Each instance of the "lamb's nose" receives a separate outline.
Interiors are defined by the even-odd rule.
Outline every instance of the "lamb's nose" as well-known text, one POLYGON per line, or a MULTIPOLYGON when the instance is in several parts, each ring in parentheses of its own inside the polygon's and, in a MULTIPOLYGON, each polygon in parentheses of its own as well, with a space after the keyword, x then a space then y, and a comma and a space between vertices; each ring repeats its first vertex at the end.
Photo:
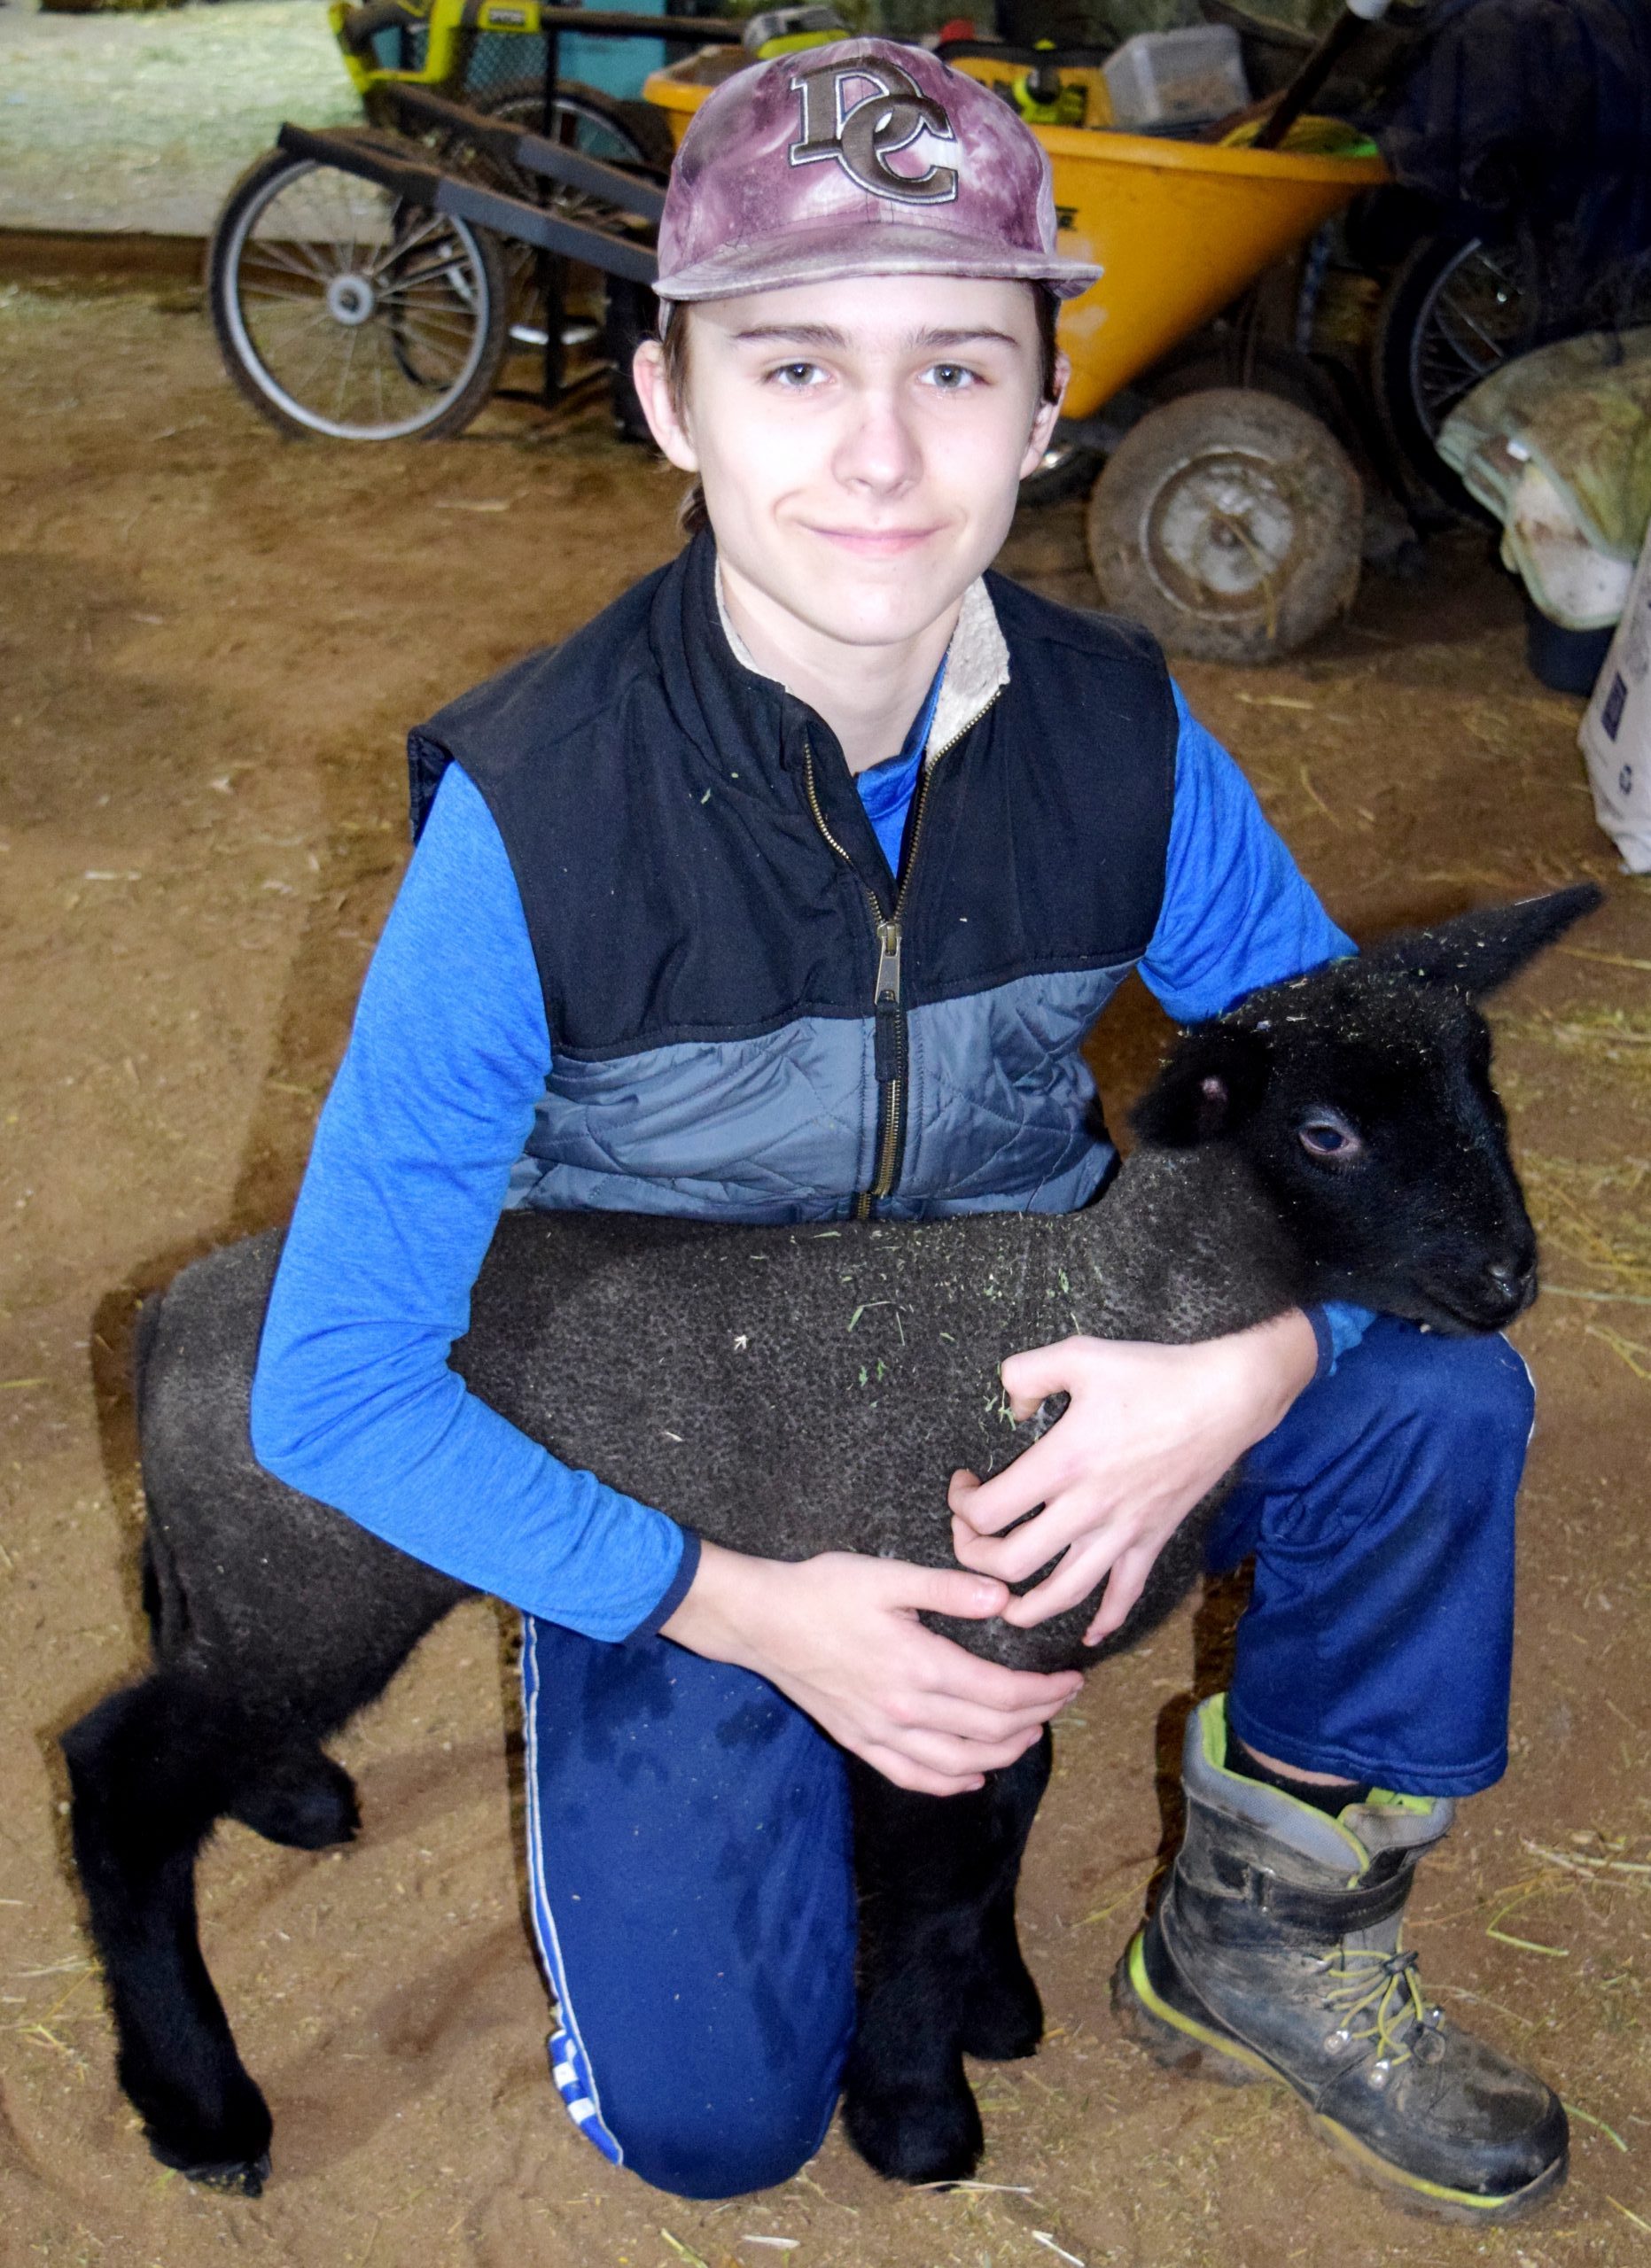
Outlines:
POLYGON ((1490 1284, 1499 1295, 1511 1301, 1528 1295, 1534 1283, 1535 1263, 1523 1261, 1507 1261, 1491 1264, 1486 1271, 1490 1284))

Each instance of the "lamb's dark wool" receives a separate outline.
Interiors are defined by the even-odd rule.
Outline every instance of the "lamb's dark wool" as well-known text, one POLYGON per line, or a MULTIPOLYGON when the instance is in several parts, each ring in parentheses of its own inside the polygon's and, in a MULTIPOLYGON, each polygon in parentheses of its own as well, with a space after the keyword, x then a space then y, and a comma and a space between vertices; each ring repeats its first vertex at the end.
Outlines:
MULTIPOLYGON (((921 1225, 743 1229, 619 1215, 511 1216, 500 1224, 455 1363, 486 1400, 559 1455, 730 1547, 793 1560, 837 1548, 951 1565, 946 1482, 958 1465, 1000 1471, 1040 1430, 1009 1422, 996 1371, 1005 1355, 1074 1333, 1172 1343, 1214 1338, 1314 1300, 1349 1299, 1452 1331, 1496 1329, 1533 1294, 1534 1246, 1489 1077, 1489 1037, 1472 1003, 1598 901, 1584 888, 1456 922, 1266 992, 1183 1040, 1137 1116, 1143 1143, 1101 1206, 1064 1218, 987 1215, 921 1225)), ((249 1387, 278 1238, 230 1247, 186 1271, 143 1323, 139 1387, 157 1672, 104 1705, 67 1736, 78 1856, 121 2031, 121 2077, 167 2162, 256 2188, 269 2117, 239 2060, 194 1939, 191 1856, 216 1818, 230 1813, 277 1839, 310 1846, 354 1830, 354 1792, 315 1745, 375 1694, 463 1588, 262 1472, 246 1441, 249 1387)), ((1046 1767, 1037 1752, 974 1799, 912 1798, 863 1773, 857 1788, 862 1859, 882 1891, 847 2104, 851 2132, 875 2164, 915 2180, 967 2172, 980 2140, 958 2052, 1029 2053, 1038 2036, 1037 1997, 1013 1944, 1013 1882, 1046 1767), (916 1970, 901 1940, 899 1910, 945 1875, 962 1952, 945 1977, 916 1970)), ((1167 1548, 1125 1628, 1102 1650, 1080 1645, 1094 1599, 1034 1630, 948 1622, 948 1635, 1004 1661, 1040 1667, 1098 1659, 1166 1613, 1195 1574, 1202 1517, 1195 1512, 1167 1548)))
MULTIPOLYGON (((1078 1332, 1158 1340, 1205 1338, 1279 1313, 1293 1296, 1265 1207, 1241 1166, 1222 1152, 1142 1153, 1094 1214, 1078 1217, 977 1216, 923 1225, 752 1228, 596 1214, 506 1216, 474 1293, 471 1330, 454 1362, 481 1397, 557 1454, 725 1545, 787 1559, 839 1549, 953 1565, 946 1484, 959 1465, 996 1472, 1041 1429, 1011 1423, 996 1371, 1005 1355, 1078 1332)), ((427 1570, 265 1473, 247 1447, 246 1408, 257 1338, 281 1243, 274 1234, 222 1250, 191 1269, 166 1295, 144 1372, 144 1441, 153 1550, 163 1596, 187 1596, 181 1646, 163 1624, 161 1655, 230 1664, 244 1697, 268 1678, 281 1708, 384 1627, 393 1600, 420 1626, 456 1595, 427 1570)), ((948 1634, 994 1658, 1040 1667, 1079 1660, 1087 1606, 1027 1632, 998 1622, 947 1624, 948 1634)), ((1195 1548, 1154 1587, 1172 1604, 1192 1573, 1195 1548)))

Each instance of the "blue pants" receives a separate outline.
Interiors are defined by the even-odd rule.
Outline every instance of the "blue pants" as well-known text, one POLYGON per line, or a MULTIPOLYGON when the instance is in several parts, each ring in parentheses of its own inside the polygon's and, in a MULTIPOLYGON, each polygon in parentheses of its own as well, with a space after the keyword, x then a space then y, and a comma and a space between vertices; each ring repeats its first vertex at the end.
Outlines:
MULTIPOLYGON (((818 2148, 832 2114, 853 2023, 854 1913, 846 1777, 836 1747, 763 1680, 656 1639, 612 1647, 530 1619, 524 1656, 530 1872, 534 1926, 559 2013, 549 2051, 555 2080, 576 2124, 604 2154, 662 2189, 697 2199, 736 2194, 788 2179, 818 2148)), ((1282 1761, 1413 1793, 1465 1795, 1491 1783, 1504 1769, 1513 1613, 1514 1507, 1531 1421, 1531 1388, 1523 1362, 1502 1340, 1444 1340, 1383 1317, 1252 1453, 1211 1538, 1213 1566, 1256 1556, 1254 1597, 1241 1623, 1229 1714, 1242 1738, 1282 1761)))

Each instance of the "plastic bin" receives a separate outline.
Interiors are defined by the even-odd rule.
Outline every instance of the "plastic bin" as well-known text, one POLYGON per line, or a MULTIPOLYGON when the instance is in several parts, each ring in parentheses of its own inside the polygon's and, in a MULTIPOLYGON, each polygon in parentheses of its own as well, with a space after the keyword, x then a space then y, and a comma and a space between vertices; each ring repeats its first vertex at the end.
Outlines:
POLYGON ((1586 697, 1592 694, 1613 641, 1614 626, 1579 631, 1564 626, 1545 614, 1526 594, 1526 659, 1532 674, 1549 690, 1586 697))
POLYGON ((1125 128, 1197 123, 1225 117, 1250 101, 1237 31, 1230 25, 1210 25, 1135 35, 1109 58, 1103 67, 1115 124, 1125 128))
MULTIPOLYGON (((585 34, 564 34, 558 46, 558 67, 561 76, 588 84, 619 98, 637 98, 646 78, 666 63, 666 43, 640 38, 604 37, 585 34)), ((665 13, 666 0, 623 0, 629 12, 648 14, 665 13)), ((587 0, 564 0, 565 5, 583 6, 587 0)))

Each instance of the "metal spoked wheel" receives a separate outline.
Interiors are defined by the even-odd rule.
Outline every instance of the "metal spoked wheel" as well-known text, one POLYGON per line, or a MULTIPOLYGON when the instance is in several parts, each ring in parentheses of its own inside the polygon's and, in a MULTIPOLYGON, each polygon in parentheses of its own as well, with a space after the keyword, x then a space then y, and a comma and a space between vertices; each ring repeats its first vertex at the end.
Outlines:
POLYGON ((1294 405, 1253 390, 1216 387, 1166 404, 1140 420, 1109 459, 1090 498, 1086 531, 1092 567, 1108 605, 1144 623, 1172 653, 1231 662, 1261 662, 1294 651, 1351 603, 1359 575, 1363 498, 1357 473, 1341 446, 1320 420, 1294 405))
POLYGON ((1422 240, 1396 276, 1382 304, 1374 346, 1375 389, 1379 411, 1406 475, 1429 497, 1459 512, 1482 518, 1460 481, 1436 453, 1436 439, 1451 411, 1479 382, 1537 341, 1542 299, 1525 250, 1519 243, 1492 244, 1476 233, 1447 230, 1422 240))
POLYGON ((458 432, 478 413, 492 391, 509 332, 509 292, 496 243, 487 232, 398 198, 378 185, 325 165, 276 151, 260 161, 238 185, 219 221, 210 252, 211 304, 220 346, 231 379, 259 411, 284 431, 356 441, 436 438, 458 432))
MULTIPOLYGON (((650 436, 631 381, 631 358, 637 338, 652 335, 658 307, 646 286, 625 284, 580 262, 537 257, 527 246, 505 243, 501 249, 510 292, 510 342, 512 352, 546 347, 544 283, 553 282, 561 315, 562 379, 566 385, 609 364, 613 411, 621 431, 645 441, 650 436)), ((577 82, 563 81, 556 92, 551 138, 562 146, 663 183, 671 164, 670 137, 661 113, 644 104, 621 103, 577 82)), ((628 217, 600 198, 533 176, 453 134, 437 141, 444 159, 518 197, 545 205, 563 219, 625 231, 628 217)), ((490 119, 538 133, 542 129, 543 96, 540 82, 524 79, 464 98, 490 119)))

